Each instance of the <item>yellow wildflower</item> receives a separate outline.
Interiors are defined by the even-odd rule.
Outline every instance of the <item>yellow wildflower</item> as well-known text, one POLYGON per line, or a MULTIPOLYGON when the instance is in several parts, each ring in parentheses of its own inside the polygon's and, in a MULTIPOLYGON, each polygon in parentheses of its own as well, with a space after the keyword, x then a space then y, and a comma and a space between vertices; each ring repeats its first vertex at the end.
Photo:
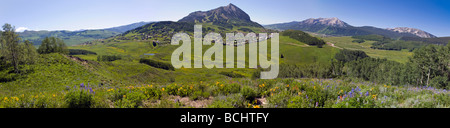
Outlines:
POLYGON ((285 87, 289 87, 289 83, 288 85, 285 87))
POLYGON ((166 89, 162 88, 162 92, 163 91, 166 89))
POLYGON ((255 105, 255 106, 252 107, 254 108, 260 108, 259 105, 255 105))
POLYGON ((123 95, 123 98, 126 98, 126 95, 123 95))

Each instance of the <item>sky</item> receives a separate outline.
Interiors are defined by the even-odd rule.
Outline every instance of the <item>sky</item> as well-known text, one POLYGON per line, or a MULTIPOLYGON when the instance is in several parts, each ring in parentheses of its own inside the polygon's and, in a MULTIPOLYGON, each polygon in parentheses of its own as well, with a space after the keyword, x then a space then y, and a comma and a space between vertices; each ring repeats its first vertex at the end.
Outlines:
POLYGON ((177 21, 192 12, 197 11, 205 11, 209 10, 232 3, 240 8, 250 15, 252 20, 264 25, 269 24, 297 21, 301 21, 310 18, 327 18, 336 17, 353 26, 372 26, 382 28, 407 27, 416 28, 426 31, 437 36, 450 36, 450 1, 446 0, 276 0, 198 0, 0 0, 0 24, 9 23, 16 27, 16 31, 31 30, 72 30, 109 28, 133 23, 143 21, 177 21))

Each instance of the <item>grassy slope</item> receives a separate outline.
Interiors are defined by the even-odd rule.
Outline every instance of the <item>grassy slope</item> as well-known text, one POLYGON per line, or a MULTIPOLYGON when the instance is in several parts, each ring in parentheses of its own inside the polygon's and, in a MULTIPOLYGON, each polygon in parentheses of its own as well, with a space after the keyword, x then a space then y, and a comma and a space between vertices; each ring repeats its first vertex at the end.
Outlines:
MULTIPOLYGON (((59 92, 64 90, 68 86, 73 87, 74 85, 78 85, 82 83, 91 83, 91 85, 97 85, 101 83, 102 77, 97 75, 82 65, 76 62, 70 60, 61 55, 57 54, 48 54, 46 55, 41 55, 38 59, 38 63, 31 65, 25 65, 23 69, 27 69, 30 71, 24 77, 16 79, 17 80, 4 83, 5 82, 0 83, 0 95, 9 95, 32 94, 44 92, 59 92), (33 68, 33 71, 29 70, 33 68)), ((12 70, 11 68, 4 70, 0 71, 1 78, 9 75, 8 71, 12 70)))
POLYGON ((413 52, 403 51, 383 50, 379 50, 370 48, 372 43, 374 43, 374 41, 367 41, 363 43, 358 43, 352 42, 354 39, 348 36, 344 37, 326 37, 322 38, 327 42, 330 42, 334 44, 339 47, 354 50, 361 50, 367 53, 370 57, 379 58, 385 58, 389 60, 397 61, 398 62, 405 63, 408 61, 408 57, 412 56, 413 52))

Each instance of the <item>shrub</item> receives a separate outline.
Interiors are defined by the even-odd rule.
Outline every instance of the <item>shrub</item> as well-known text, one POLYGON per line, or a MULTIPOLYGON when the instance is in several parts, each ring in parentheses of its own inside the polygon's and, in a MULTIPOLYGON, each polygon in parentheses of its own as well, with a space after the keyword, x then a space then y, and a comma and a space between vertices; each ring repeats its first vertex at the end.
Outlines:
POLYGON ((355 39, 357 40, 354 40, 351 42, 362 43, 366 41, 362 39, 355 39))
POLYGON ((224 84, 226 85, 222 84, 218 85, 218 90, 220 94, 227 95, 235 93, 239 93, 240 89, 240 85, 235 83, 231 83, 233 84, 224 84))
POLYGON ((93 102, 93 96, 94 94, 91 88, 83 88, 84 86, 85 85, 81 84, 80 88, 75 88, 67 93, 64 98, 69 108, 90 108, 90 107, 93 102))
POLYGON ((122 57, 118 55, 100 55, 98 56, 97 57, 97 61, 113 61, 122 59, 122 57))
POLYGON ((448 78, 445 76, 437 76, 432 79, 431 80, 430 84, 432 87, 439 88, 448 88, 447 81, 448 78))
POLYGON ((110 98, 114 103, 114 106, 120 108, 136 108, 140 106, 142 106, 143 102, 142 101, 147 98, 146 95, 141 92, 137 91, 128 91, 124 89, 119 89, 116 91, 114 91, 110 98))
POLYGON ((86 55, 91 54, 96 55, 96 53, 91 51, 80 49, 69 49, 69 55, 86 55))
POLYGON ((287 107, 289 100, 291 96, 289 92, 287 91, 283 91, 267 98, 268 102, 270 106, 270 107, 283 108, 287 107))
POLYGON ((174 71, 176 69, 172 66, 173 65, 168 63, 156 61, 151 59, 140 59, 140 63, 143 63, 151 66, 157 68, 165 69, 166 70, 170 70, 174 71))
POLYGON ((309 102, 305 100, 302 96, 295 96, 291 98, 291 100, 290 98, 288 103, 287 106, 289 108, 308 108, 309 106, 309 102))
POLYGON ((162 94, 161 90, 157 88, 152 86, 153 87, 147 88, 145 89, 144 92, 147 97, 150 98, 160 99, 162 95, 162 94))
POLYGON ((255 90, 247 86, 243 87, 241 92, 244 98, 249 101, 253 101, 257 96, 257 94, 255 90))
POLYGON ((223 72, 218 73, 232 78, 241 78, 245 77, 245 76, 238 73, 232 72, 234 71, 229 72, 225 72, 221 71, 223 72))
POLYGON ((191 100, 196 100, 209 98, 210 94, 209 92, 195 91, 190 97, 191 100))

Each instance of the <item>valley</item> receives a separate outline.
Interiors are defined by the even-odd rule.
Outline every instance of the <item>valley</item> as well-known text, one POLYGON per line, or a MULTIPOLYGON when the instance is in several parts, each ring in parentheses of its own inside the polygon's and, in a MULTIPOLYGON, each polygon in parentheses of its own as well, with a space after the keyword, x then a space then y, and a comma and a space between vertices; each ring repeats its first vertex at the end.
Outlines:
MULTIPOLYGON (((210 10, 193 12, 177 21, 141 22, 124 26, 98 30, 70 31, 27 31, 17 34, 24 40, 31 40, 39 52, 46 47, 42 40, 47 36, 61 38, 68 47, 49 44, 49 53, 40 53, 31 58, 31 54, 22 53, 24 60, 17 64, 20 69, 17 74, 8 57, 10 51, 0 53, 0 108, 187 108, 191 107, 212 108, 446 108, 450 107, 449 76, 450 45, 434 45, 434 35, 420 30, 402 29, 389 30, 372 27, 354 27, 336 18, 309 19, 304 21, 263 26, 251 20, 249 15, 235 5, 231 4, 210 10), (248 68, 249 58, 248 52, 249 44, 244 42, 246 68, 186 68, 174 69, 171 63, 172 52, 181 46, 169 44, 174 33, 185 32, 194 40, 194 27, 197 23, 202 25, 202 37, 211 32, 219 33, 226 42, 225 33, 279 33, 280 72, 278 78, 267 80, 259 79, 261 68, 248 68), (386 50, 373 47, 375 43, 396 44, 404 38, 421 42, 417 45, 407 41, 403 42, 414 46, 396 50, 386 50), (373 34, 378 35, 382 40, 364 38, 359 40, 354 36, 363 36, 373 34), (63 52, 52 52, 51 48, 59 49, 63 52), (27 57, 34 62, 26 61, 27 57), (382 42, 387 40, 392 42, 382 42)), ((202 45, 202 54, 214 45, 202 45)), ((438 38, 438 42, 442 44, 448 38, 438 38)), ((4 30, 2 38, 6 38, 9 31, 4 30)), ((192 42, 190 51, 194 49, 192 42)), ((269 48, 272 41, 268 40, 269 48)))

